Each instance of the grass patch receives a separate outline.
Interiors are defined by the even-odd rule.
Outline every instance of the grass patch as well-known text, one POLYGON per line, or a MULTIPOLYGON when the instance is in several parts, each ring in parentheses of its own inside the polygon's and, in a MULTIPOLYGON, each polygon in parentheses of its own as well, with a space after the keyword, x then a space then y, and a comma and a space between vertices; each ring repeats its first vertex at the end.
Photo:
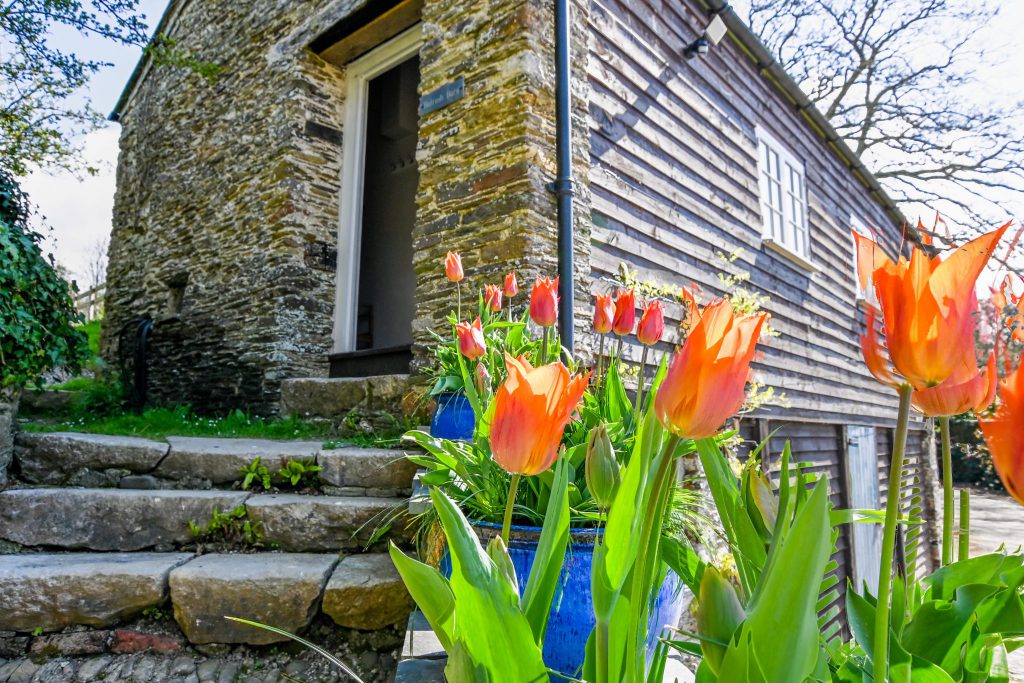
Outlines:
POLYGON ((96 385, 97 381, 94 377, 75 377, 60 384, 47 386, 45 390, 50 391, 72 391, 81 392, 90 390, 96 385))
POLYGON ((88 338, 88 347, 93 357, 97 357, 101 354, 99 350, 100 344, 100 337, 102 322, 102 318, 98 318, 78 326, 78 328, 84 331, 88 338))
POLYGON ((50 432, 55 431, 76 431, 100 434, 160 438, 168 436, 196 436, 277 439, 300 439, 317 440, 324 439, 330 432, 330 424, 306 422, 295 418, 267 418, 253 417, 240 410, 236 410, 224 417, 211 417, 195 415, 190 408, 183 406, 175 408, 150 408, 139 414, 125 413, 102 416, 81 415, 70 419, 49 423, 28 423, 20 426, 26 431, 50 432))

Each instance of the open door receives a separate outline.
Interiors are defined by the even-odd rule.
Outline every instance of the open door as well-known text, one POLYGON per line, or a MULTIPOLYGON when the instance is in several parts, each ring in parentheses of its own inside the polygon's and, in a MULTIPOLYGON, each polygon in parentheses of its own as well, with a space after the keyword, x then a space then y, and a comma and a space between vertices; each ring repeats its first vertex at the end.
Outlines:
POLYGON ((418 182, 415 154, 418 136, 419 30, 416 26, 352 62, 347 68, 348 90, 344 136, 341 219, 339 241, 334 346, 331 362, 331 376, 354 376, 408 371, 415 301, 412 236, 416 215, 415 201, 418 182))
MULTIPOLYGON (((847 438, 847 481, 850 506, 854 509, 881 509, 875 427, 848 426, 846 430, 847 438)), ((872 523, 852 523, 851 527, 853 566, 853 579, 858 592, 866 582, 869 592, 876 595, 881 558, 881 525, 872 523)))

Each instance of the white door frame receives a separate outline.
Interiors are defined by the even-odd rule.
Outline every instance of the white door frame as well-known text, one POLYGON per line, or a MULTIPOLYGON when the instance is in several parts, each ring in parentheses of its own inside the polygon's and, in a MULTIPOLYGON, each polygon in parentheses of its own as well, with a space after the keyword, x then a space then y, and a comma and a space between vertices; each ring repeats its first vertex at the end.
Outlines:
POLYGON ((358 289, 361 240, 369 81, 419 53, 422 42, 422 27, 417 24, 350 63, 346 67, 347 85, 342 155, 342 180, 339 217, 333 352, 355 351, 356 347, 356 328, 358 313, 358 289))

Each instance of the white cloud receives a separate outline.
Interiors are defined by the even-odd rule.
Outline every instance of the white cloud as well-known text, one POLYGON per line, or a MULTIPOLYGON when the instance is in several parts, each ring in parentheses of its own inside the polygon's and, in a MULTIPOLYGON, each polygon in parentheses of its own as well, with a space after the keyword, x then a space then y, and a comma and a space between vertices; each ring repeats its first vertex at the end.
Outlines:
POLYGON ((113 202, 116 184, 115 177, 120 129, 115 124, 88 134, 83 141, 83 160, 100 171, 95 175, 78 177, 66 171, 37 171, 24 178, 21 185, 41 214, 44 225, 53 229, 46 246, 60 264, 64 266, 84 285, 87 265, 97 243, 109 237, 111 229, 113 202))

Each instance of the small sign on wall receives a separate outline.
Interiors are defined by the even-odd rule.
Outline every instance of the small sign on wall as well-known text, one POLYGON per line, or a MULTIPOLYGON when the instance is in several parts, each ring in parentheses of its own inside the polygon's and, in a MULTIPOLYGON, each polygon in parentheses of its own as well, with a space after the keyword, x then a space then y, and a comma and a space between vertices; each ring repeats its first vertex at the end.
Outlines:
POLYGON ((436 111, 449 105, 461 99, 465 93, 465 86, 464 77, 460 76, 456 80, 446 84, 430 92, 425 94, 420 98, 419 111, 420 116, 436 111))

